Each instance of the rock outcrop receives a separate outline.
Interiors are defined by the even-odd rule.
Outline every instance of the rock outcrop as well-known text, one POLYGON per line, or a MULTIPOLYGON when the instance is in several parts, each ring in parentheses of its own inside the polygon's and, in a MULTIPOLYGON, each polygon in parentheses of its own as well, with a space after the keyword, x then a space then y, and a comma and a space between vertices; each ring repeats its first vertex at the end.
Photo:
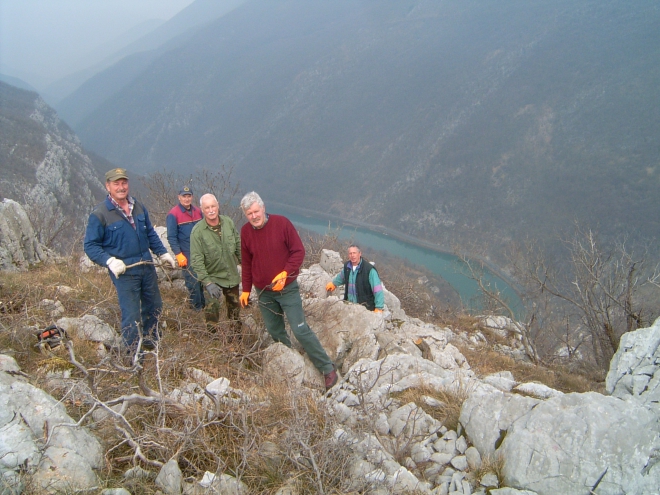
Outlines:
MULTIPOLYGON (((93 160, 85 151, 76 135, 43 100, 38 94, 16 88, 0 81, 0 119, 3 131, 0 135, 0 160, 3 164, 3 174, 0 178, 0 199, 11 198, 22 203, 34 225, 39 241, 57 249, 67 247, 81 234, 90 211, 96 202, 104 196, 105 190, 101 182, 93 160)), ((112 165, 104 161, 98 168, 110 169, 112 165)))
POLYGON ((48 259, 49 255, 48 251, 38 240, 31 223, 23 207, 18 203, 10 199, 4 199, 0 204, 0 270, 15 271, 26 271, 29 265, 39 263, 48 259))
MULTIPOLYGON (((340 371, 340 380, 326 395, 315 393, 323 390, 322 377, 302 351, 270 342, 264 335, 263 376, 289 387, 289 393, 313 396, 326 407, 335 420, 331 441, 350 458, 350 474, 345 485, 357 491, 368 489, 370 493, 541 495, 623 494, 657 495, 660 482, 660 415, 657 398, 659 373, 660 320, 651 327, 624 335, 607 379, 608 396, 596 393, 564 393, 537 383, 518 383, 511 372, 501 372, 482 377, 476 375, 456 345, 471 345, 474 337, 407 317, 392 294, 388 296, 387 311, 379 315, 319 290, 331 276, 318 264, 302 272, 299 278, 307 319, 340 371), (444 424, 437 412, 443 410, 442 395, 463 402, 457 424, 444 424), (404 393, 422 389, 426 395, 412 402, 404 393)), ((0 399, 5 406, 0 413, 5 425, 0 440, 0 465, 4 479, 20 484, 19 466, 30 466, 35 479, 53 484, 65 482, 84 488, 95 484, 94 469, 100 465, 101 449, 84 429, 67 426, 54 429, 54 425, 72 422, 54 400, 26 382, 12 358, 0 357, 0 399), (11 388, 11 394, 2 396, 2 390, 11 388), (77 440, 65 445, 65 439, 77 440)), ((212 376, 204 370, 189 368, 175 389, 163 382, 163 399, 214 420, 231 408, 260 407, 249 394, 232 387, 228 378, 212 376)), ((175 459, 168 459, 158 472, 139 472, 139 476, 154 483, 164 493, 239 493, 247 491, 245 483, 225 473, 206 473, 194 483, 184 479, 175 459)), ((110 344, 114 333, 98 318, 86 316, 80 319, 62 318, 57 323, 76 337, 110 344)), ((254 447, 267 462, 279 462, 278 446, 268 441, 254 447)), ((108 414, 94 416, 97 421, 108 420, 108 414)), ((519 346, 513 338, 511 350, 519 346)))
POLYGON ((103 449, 98 440, 84 428, 75 426, 76 422, 67 414, 63 405, 45 392, 33 386, 21 375, 19 367, 12 358, 4 355, 0 361, 0 467, 2 493, 21 493, 26 474, 37 489, 52 493, 59 491, 65 492, 73 487, 87 491, 98 486, 96 471, 103 466, 103 449))

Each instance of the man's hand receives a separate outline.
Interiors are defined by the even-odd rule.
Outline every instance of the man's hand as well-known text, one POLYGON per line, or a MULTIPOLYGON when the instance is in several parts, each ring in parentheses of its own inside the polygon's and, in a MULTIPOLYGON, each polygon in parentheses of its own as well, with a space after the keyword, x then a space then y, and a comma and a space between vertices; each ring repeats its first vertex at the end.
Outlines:
POLYGON ((376 313, 383 313, 383 309, 377 308, 375 308, 374 311, 376 313))
POLYGON ((336 288, 336 287, 333 282, 329 282, 330 283, 326 284, 326 288, 325 286, 326 291, 328 291, 333 292, 336 288))
POLYGON ((206 287, 207 290, 210 296, 215 299, 220 299, 222 292, 220 288, 217 284, 213 283, 209 283, 206 287))
POLYGON ((241 307, 246 308, 249 303, 249 299, 250 293, 248 292, 242 292, 239 299, 240 301, 241 307))
POLYGON ((283 271, 274 277, 274 278, 271 283, 272 285, 273 283, 272 290, 275 291, 281 291, 284 287, 286 281, 287 275, 287 271, 283 271))
POLYGON ((176 268, 176 263, 173 257, 168 253, 166 253, 158 257, 161 263, 169 263, 172 269, 176 268))
POLYGON ((126 271, 126 266, 124 262, 120 259, 114 257, 110 257, 106 263, 108 267, 117 278, 126 271))
POLYGON ((186 257, 183 253, 180 253, 176 255, 176 259, 179 266, 179 267, 183 268, 187 266, 188 265, 188 261, 186 257))

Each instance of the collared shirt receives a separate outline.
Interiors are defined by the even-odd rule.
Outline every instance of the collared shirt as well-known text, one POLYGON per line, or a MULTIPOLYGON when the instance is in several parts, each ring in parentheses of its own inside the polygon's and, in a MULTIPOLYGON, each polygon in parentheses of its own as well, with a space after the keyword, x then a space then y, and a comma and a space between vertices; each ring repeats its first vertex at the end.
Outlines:
POLYGON ((134 206, 134 199, 130 196, 127 198, 129 206, 129 213, 127 214, 123 208, 123 207, 118 204, 109 194, 108 198, 112 204, 116 207, 129 222, 131 226, 135 229, 135 223, 132 215, 134 206))

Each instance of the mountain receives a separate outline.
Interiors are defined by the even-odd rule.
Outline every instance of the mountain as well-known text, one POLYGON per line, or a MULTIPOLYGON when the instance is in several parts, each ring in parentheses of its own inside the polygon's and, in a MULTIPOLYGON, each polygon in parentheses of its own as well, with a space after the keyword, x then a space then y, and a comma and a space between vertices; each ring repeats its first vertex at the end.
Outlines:
POLYGON ((24 90, 36 92, 36 89, 28 83, 19 78, 0 73, 0 81, 24 90))
POLYGON ((89 52, 78 61, 73 72, 46 86, 41 93, 45 100, 55 106, 64 98, 73 92, 85 81, 97 73, 112 65, 125 56, 124 52, 127 46, 146 36, 165 22, 161 20, 153 19, 141 23, 106 43, 89 52))
MULTIPOLYGON (((527 236, 548 239, 577 219, 612 237, 622 233, 651 237, 660 235, 656 189, 660 182, 660 11, 653 3, 585 0, 487 2, 474 0, 463 1, 289 0, 281 2, 251 0, 202 28, 177 46, 142 60, 133 57, 89 82, 89 88, 108 95, 102 104, 99 99, 74 126, 84 143, 104 157, 142 172, 164 169, 189 171, 197 167, 234 166, 243 188, 259 190, 265 199, 390 228, 447 246, 476 240, 496 252, 512 240, 527 236), (130 66, 133 71, 123 87, 112 94, 105 86, 130 66)), ((76 91, 69 101, 85 95, 76 91)))
POLYGON ((80 236, 92 207, 104 196, 104 187, 98 178, 113 165, 86 152, 73 132, 44 101, 36 92, 25 91, 0 81, 0 172, 0 198, 8 198, 24 204, 41 242, 60 251, 67 250, 82 240, 80 236))
POLYGON ((151 62, 187 40, 194 34, 195 28, 208 23, 228 13, 246 0, 197 0, 169 20, 136 40, 129 43, 121 49, 100 59, 100 61, 87 69, 68 76, 50 85, 45 91, 54 95, 53 103, 64 119, 72 125, 77 125, 86 115, 128 84, 139 74, 147 68, 151 62))

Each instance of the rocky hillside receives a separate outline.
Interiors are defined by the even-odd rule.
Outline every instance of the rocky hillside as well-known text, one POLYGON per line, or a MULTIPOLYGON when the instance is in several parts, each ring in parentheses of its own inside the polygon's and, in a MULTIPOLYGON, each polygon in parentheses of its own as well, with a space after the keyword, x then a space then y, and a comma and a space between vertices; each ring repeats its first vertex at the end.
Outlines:
POLYGON ((94 105, 75 106, 86 101, 82 92, 69 98, 70 110, 80 116, 74 127, 86 145, 111 160, 144 172, 164 168, 174 170, 232 164, 244 188, 260 190, 265 197, 306 209, 382 225, 450 247, 456 243, 477 239, 496 252, 513 238, 550 238, 577 219, 606 235, 629 234, 633 237, 660 236, 655 190, 660 179, 658 68, 660 64, 659 12, 654 3, 586 0, 490 2, 414 0, 410 2, 297 0, 281 3, 251 0, 199 30, 190 38, 143 63, 132 57, 95 78, 84 90, 100 96, 94 105), (131 70, 131 82, 107 92, 104 86, 131 70))
POLYGON ((0 427, 4 433, 0 448, 1 483, 7 493, 56 493, 69 490, 98 490, 107 495, 133 493, 199 494, 223 493, 304 494, 308 493, 516 495, 655 494, 660 485, 658 392, 660 323, 625 335, 607 377, 607 396, 596 392, 570 393, 518 378, 510 371, 476 372, 461 350, 484 353, 490 348, 487 335, 499 333, 498 348, 513 357, 525 360, 519 340, 487 318, 475 327, 439 327, 407 316, 395 294, 386 291, 386 312, 378 314, 327 295, 324 286, 342 263, 337 252, 323 251, 320 260, 299 275, 307 319, 341 373, 341 380, 325 395, 321 376, 297 346, 290 348, 270 340, 254 307, 243 310, 244 334, 242 342, 228 342, 229 329, 222 322, 210 332, 200 314, 185 311, 183 282, 177 272, 160 273, 165 309, 162 320, 163 338, 158 348, 130 364, 116 360, 118 311, 107 273, 78 266, 74 260, 33 270, 29 278, 3 272, 0 296, 4 315, 0 341, 0 427), (36 333, 52 321, 59 333, 34 346, 36 333))
POLYGON ((99 170, 108 170, 112 165, 100 158, 89 156, 74 133, 43 100, 37 93, 26 91, 0 82, 0 172, 0 198, 12 199, 24 205, 41 242, 61 250, 69 247, 78 239, 92 206, 104 195, 105 188, 99 179, 102 175, 99 170))

